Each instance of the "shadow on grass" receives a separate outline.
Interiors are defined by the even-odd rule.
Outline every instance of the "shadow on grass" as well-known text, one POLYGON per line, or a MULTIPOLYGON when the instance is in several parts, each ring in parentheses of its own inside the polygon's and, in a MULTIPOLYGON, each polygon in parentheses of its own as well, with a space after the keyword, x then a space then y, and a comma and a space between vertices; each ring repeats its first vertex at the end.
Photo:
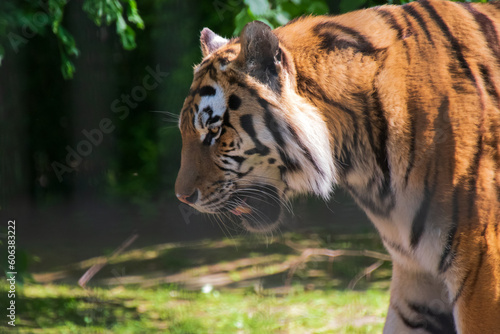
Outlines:
MULTIPOLYGON (((96 296, 81 296, 77 297, 67 296, 54 297, 54 296, 35 297, 31 296, 28 297, 18 293, 16 297, 16 313, 18 316, 17 324, 24 329, 37 329, 48 328, 71 325, 78 327, 90 327, 94 326, 108 328, 120 321, 117 315, 122 314, 127 314, 129 319, 133 318, 138 319, 137 313, 135 307, 127 307, 119 300, 110 300, 102 299, 96 296)), ((7 294, 2 292, 2 298, 0 298, 0 303, 5 306, 8 301, 3 296, 7 294)))
MULTIPOLYGON (((378 237, 374 234, 336 235, 314 232, 300 234, 294 233, 287 233, 271 241, 263 237, 254 237, 212 240, 178 244, 161 244, 128 251, 112 259, 91 281, 92 286, 109 286, 132 285, 144 287, 151 287, 163 284, 176 284, 186 289, 198 289, 207 286, 234 288, 277 289, 285 283, 288 271, 298 259, 302 251, 308 248, 317 248, 385 251, 378 237)), ((341 257, 333 259, 316 255, 301 265, 292 277, 292 284, 300 284, 310 289, 327 289, 332 288, 345 289, 354 277, 376 261, 365 257, 341 257)), ((42 283, 58 283, 75 284, 84 272, 95 263, 105 260, 104 256, 80 262, 59 270, 33 274, 36 281, 42 283)), ((387 288, 391 273, 390 264, 386 263, 358 283, 355 289, 366 289, 373 286, 387 288)))

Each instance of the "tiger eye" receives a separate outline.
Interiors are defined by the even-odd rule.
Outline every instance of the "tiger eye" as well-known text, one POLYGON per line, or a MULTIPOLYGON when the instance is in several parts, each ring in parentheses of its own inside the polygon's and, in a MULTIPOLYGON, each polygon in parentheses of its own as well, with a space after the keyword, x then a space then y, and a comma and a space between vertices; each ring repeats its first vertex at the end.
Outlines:
POLYGON ((216 135, 218 134, 220 130, 220 126, 215 127, 209 129, 209 130, 212 135, 216 135))

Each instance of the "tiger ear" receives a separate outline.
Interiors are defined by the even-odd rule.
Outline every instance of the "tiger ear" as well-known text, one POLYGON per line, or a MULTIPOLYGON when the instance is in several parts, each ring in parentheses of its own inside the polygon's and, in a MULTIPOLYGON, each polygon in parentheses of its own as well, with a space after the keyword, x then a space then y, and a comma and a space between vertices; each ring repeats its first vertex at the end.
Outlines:
POLYGON ((263 82, 267 82, 272 76, 276 76, 281 71, 281 59, 282 55, 277 36, 272 31, 268 25, 259 21, 255 21, 247 24, 243 29, 240 36, 241 51, 236 61, 239 65, 245 68, 247 72, 263 82))
POLYGON ((204 28, 201 32, 200 40, 203 57, 205 57, 209 55, 223 46, 227 44, 230 41, 216 34, 208 28, 204 28))

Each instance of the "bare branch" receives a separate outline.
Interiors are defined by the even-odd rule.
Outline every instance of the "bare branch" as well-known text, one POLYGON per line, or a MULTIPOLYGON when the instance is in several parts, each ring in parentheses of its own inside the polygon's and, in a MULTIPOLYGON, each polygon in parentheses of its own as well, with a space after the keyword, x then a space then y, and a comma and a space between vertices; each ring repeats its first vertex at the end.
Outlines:
MULTIPOLYGON (((312 248, 308 248, 303 251, 301 255, 290 267, 285 284, 286 287, 290 287, 292 278, 298 267, 307 261, 309 257, 314 256, 327 256, 333 258, 341 256, 361 256, 373 258, 377 259, 381 261, 391 261, 391 257, 388 255, 383 253, 367 250, 335 250, 312 248)), ((373 269, 372 271, 378 268, 373 269)))
POLYGON ((127 239, 123 242, 121 246, 116 249, 109 257, 104 259, 98 263, 95 264, 90 267, 79 280, 78 283, 84 289, 86 285, 92 278, 96 274, 112 259, 117 256, 121 253, 128 247, 138 238, 138 234, 134 233, 127 239))

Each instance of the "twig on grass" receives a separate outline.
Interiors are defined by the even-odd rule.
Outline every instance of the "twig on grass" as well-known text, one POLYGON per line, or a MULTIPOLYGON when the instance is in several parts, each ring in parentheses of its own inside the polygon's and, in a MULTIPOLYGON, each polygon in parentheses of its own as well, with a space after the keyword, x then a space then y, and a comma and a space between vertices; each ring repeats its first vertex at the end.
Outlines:
POLYGON ((368 267, 364 269, 359 273, 350 281, 348 285, 348 289, 354 289, 355 285, 359 282, 359 280, 366 276, 368 276, 374 271, 380 267, 385 262, 381 260, 379 260, 374 263, 368 267))
POLYGON ((82 288, 85 288, 87 283, 92 279, 92 277, 96 275, 109 261, 117 256, 121 253, 128 247, 137 239, 139 235, 135 233, 123 242, 121 246, 114 250, 114 251, 109 257, 104 259, 100 262, 93 265, 85 272, 79 280, 78 283, 82 288))
POLYGON ((373 258, 378 259, 379 261, 365 269, 362 273, 358 274, 359 278, 357 277, 354 278, 349 285, 353 282, 353 286, 363 277, 369 274, 378 268, 385 261, 391 261, 391 257, 389 255, 378 252, 367 250, 332 250, 321 248, 309 248, 304 250, 300 256, 290 267, 285 284, 285 287, 290 288, 292 278, 299 266, 306 262, 310 256, 327 256, 331 258, 335 258, 341 256, 361 256, 373 258), (376 266, 380 261, 381 263, 380 265, 376 266))

